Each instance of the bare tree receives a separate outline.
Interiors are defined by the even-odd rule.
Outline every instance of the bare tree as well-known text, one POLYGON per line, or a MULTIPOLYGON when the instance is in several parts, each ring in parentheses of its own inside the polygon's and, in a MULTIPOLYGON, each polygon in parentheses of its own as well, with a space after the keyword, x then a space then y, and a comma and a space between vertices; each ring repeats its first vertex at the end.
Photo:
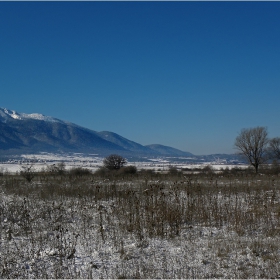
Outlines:
POLYGON ((20 175, 25 178, 28 182, 31 182, 35 176, 35 172, 34 165, 32 164, 30 165, 29 164, 21 166, 21 168, 20 175))
POLYGON ((269 142, 269 152, 272 159, 275 159, 280 160, 280 138, 278 137, 274 138, 272 138, 269 142))
POLYGON ((260 164, 264 163, 267 159, 267 150, 268 140, 269 142, 267 135, 268 135, 267 130, 265 127, 254 127, 256 128, 243 129, 237 137, 235 141, 235 146, 240 152, 255 169, 256 173, 258 173, 258 169, 260 164))
POLYGON ((104 159, 103 162, 104 167, 110 170, 118 170, 122 167, 127 163, 126 159, 119 155, 113 154, 104 159))

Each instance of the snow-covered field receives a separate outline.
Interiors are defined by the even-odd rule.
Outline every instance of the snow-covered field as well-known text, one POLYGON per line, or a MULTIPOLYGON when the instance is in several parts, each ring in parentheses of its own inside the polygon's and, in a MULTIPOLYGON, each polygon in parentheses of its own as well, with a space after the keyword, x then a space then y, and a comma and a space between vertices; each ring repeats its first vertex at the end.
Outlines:
MULTIPOLYGON (((0 170, 14 174, 15 173, 20 171, 22 166, 28 164, 33 164, 35 170, 39 171, 48 167, 59 163, 64 161, 66 169, 70 170, 68 169, 79 167, 86 168, 94 172, 103 165, 103 160, 104 158, 94 154, 86 155, 80 153, 70 154, 72 155, 64 154, 41 153, 36 155, 24 154, 20 156, 20 159, 14 160, 12 159, 8 161, 0 163, 0 170)), ((155 159, 151 158, 146 161, 137 162, 133 161, 128 161, 128 165, 132 165, 136 166, 138 170, 145 169, 159 171, 167 171, 170 166, 175 166, 179 170, 189 168, 187 169, 199 168, 201 169, 208 165, 212 167, 214 170, 218 170, 228 168, 230 169, 234 167, 245 168, 248 166, 246 165, 238 165, 213 162, 207 162, 200 164, 188 163, 188 158, 186 158, 186 163, 182 162, 178 163, 171 160, 167 158, 159 158, 155 159)))
POLYGON ((250 176, 228 177, 200 175, 193 174, 186 178, 168 177, 163 174, 151 174, 143 177, 105 178, 89 175, 84 177, 62 176, 40 176, 29 183, 19 176, 3 175, 0 179, 1 204, 0 209, 1 226, 0 231, 1 248, 0 263, 0 278, 166 278, 280 278, 280 178, 276 176, 250 176))

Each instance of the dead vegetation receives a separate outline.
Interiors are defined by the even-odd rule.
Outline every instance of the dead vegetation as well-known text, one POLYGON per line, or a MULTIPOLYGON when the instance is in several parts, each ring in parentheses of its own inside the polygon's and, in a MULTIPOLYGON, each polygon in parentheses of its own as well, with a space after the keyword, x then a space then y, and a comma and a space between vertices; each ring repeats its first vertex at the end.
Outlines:
POLYGON ((274 174, 257 175, 244 171, 226 171, 216 174, 208 170, 203 173, 185 175, 172 169, 168 174, 158 174, 154 172, 136 172, 100 173, 93 174, 89 172, 49 173, 38 173, 30 183, 21 176, 4 175, 0 177, 1 191, 1 203, 0 210, 1 232, 0 278, 233 278, 279 278, 280 245, 280 177, 274 174))

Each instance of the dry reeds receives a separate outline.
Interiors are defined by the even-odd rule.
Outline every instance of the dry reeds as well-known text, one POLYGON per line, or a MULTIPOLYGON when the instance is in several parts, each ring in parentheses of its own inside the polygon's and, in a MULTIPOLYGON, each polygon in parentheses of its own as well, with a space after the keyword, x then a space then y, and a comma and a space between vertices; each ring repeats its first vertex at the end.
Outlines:
POLYGON ((273 175, 257 176, 243 173, 235 174, 190 174, 186 177, 172 171, 171 174, 139 173, 127 176, 111 176, 107 179, 93 174, 85 174, 77 173, 58 175, 37 174, 30 183, 19 176, 6 175, 0 177, 1 193, 0 217, 1 221, 1 247, 0 270, 1 278, 202 278, 210 277, 261 278, 275 278, 280 273, 277 265, 280 260, 279 248, 280 218, 280 177, 273 175), (200 253, 190 258, 196 249, 200 253), (195 258, 199 263, 194 262, 195 258))

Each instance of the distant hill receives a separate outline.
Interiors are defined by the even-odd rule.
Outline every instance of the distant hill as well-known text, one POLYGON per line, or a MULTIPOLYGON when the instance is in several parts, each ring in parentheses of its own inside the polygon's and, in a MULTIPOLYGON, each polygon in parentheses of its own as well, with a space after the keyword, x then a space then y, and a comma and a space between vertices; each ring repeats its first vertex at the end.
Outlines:
POLYGON ((107 131, 103 131, 101 132, 97 132, 99 136, 103 138, 103 139, 115 144, 127 150, 131 151, 136 154, 148 154, 157 155, 157 153, 147 147, 133 141, 127 139, 115 133, 107 131))
POLYGON ((150 144, 152 145, 147 145, 145 146, 157 153, 163 156, 170 156, 185 157, 192 156, 194 155, 189 152, 184 152, 182 151, 171 147, 158 144, 150 144))
POLYGON ((126 156, 158 156, 167 155, 180 156, 193 155, 173 148, 160 145, 152 145, 144 146, 123 137, 115 133, 106 131, 98 132, 79 126, 75 124, 40 114, 30 114, 20 113, 0 107, 0 155, 9 154, 46 152, 72 152, 95 153, 104 156, 109 154, 116 153, 126 156))

